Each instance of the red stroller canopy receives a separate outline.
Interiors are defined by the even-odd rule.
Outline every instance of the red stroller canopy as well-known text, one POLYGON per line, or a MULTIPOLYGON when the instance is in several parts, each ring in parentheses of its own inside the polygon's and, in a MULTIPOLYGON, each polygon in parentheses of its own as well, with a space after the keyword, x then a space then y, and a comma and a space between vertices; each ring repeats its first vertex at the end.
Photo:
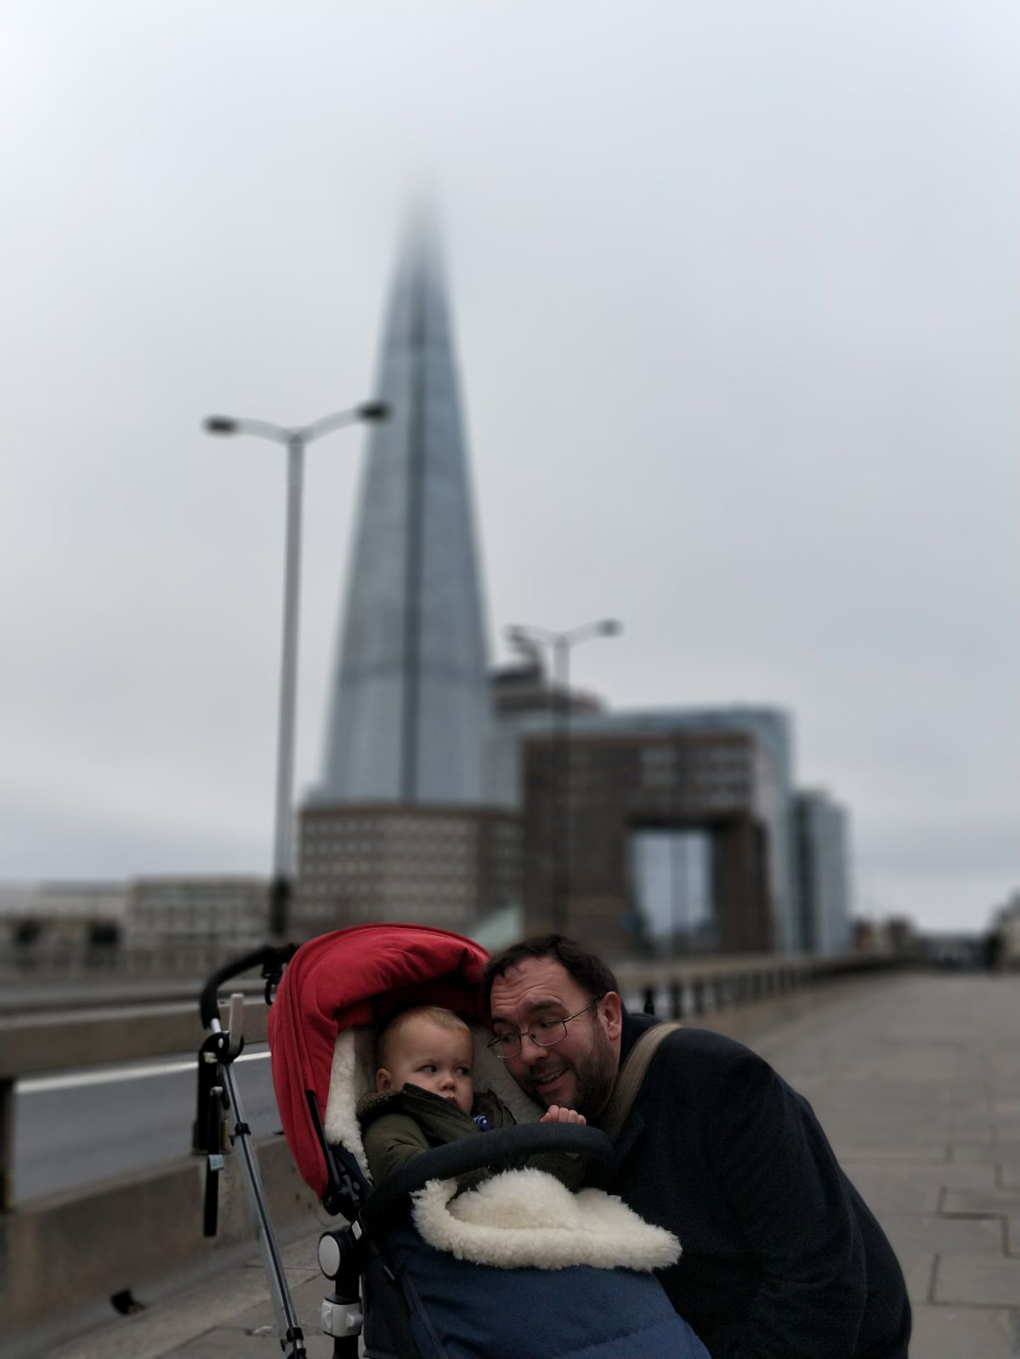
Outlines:
POLYGON ((402 924, 369 924, 323 934, 300 947, 287 967, 268 1017, 268 1037, 272 1058, 272 1077, 283 1129, 301 1175, 320 1197, 327 1186, 327 1170, 308 1108, 306 1092, 314 1090, 321 1115, 325 1115, 334 1049, 339 1032, 353 1026, 382 1025, 393 1015, 415 1004, 428 1003, 445 1006, 472 1023, 484 1019, 478 990, 488 953, 470 939, 442 929, 402 924))

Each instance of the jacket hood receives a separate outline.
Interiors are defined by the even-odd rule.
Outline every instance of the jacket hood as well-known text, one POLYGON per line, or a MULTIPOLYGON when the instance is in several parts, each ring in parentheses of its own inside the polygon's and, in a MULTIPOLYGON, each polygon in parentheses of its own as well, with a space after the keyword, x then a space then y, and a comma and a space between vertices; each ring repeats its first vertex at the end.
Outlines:
POLYGON ((451 1113, 462 1118, 470 1119, 470 1115, 466 1114, 450 1101, 426 1089, 407 1083, 400 1090, 385 1092, 368 1092, 358 1101, 356 1113, 364 1128, 386 1113, 405 1113, 417 1121, 427 1124, 438 1118, 447 1118, 451 1113))

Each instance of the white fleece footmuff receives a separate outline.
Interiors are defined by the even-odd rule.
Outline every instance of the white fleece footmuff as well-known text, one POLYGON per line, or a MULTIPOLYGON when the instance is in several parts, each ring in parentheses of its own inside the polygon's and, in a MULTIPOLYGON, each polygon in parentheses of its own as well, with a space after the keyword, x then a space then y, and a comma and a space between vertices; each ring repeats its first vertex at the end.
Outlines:
POLYGON ((592 1188, 571 1194, 554 1176, 530 1167, 501 1173, 455 1198, 456 1180, 433 1180, 412 1196, 414 1224, 426 1242, 463 1260, 504 1269, 523 1268, 559 1269, 580 1265, 648 1271, 676 1263, 681 1251, 679 1240, 665 1229, 646 1223, 618 1198, 592 1188))

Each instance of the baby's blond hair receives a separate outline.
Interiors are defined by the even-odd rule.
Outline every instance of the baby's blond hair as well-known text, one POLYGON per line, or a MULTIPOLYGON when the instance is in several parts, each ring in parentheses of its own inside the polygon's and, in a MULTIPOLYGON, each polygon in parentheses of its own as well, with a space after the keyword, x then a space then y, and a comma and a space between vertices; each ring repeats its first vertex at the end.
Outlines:
POLYGON ((470 1030, 465 1021, 449 1009, 435 1005, 421 1005, 404 1011, 395 1016, 384 1028, 377 1041, 376 1067, 389 1067, 389 1059, 393 1044, 410 1021, 420 1018, 426 1019, 441 1027, 451 1030, 463 1030, 470 1038, 470 1030))

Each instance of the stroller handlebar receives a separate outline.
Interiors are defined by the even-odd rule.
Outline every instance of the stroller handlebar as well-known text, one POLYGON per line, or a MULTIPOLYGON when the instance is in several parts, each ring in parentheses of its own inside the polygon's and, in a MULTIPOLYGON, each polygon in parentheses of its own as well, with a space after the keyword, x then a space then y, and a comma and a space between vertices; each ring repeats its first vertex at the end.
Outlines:
POLYGON ((266 944, 257 949, 226 963, 210 976, 201 991, 199 1003, 203 1028, 210 1029, 213 1021, 219 1018, 218 993, 221 986, 227 981, 257 967, 263 967, 263 976, 269 976, 272 972, 278 974, 294 954, 295 945, 276 947, 266 944))
POLYGON ((363 1217, 369 1230, 374 1221, 401 1207, 408 1196, 431 1180, 453 1178, 481 1168, 505 1169, 522 1162, 528 1157, 545 1151, 585 1155, 592 1160, 607 1162, 613 1157, 613 1143, 603 1131, 585 1126, 534 1123, 502 1129, 439 1146, 415 1156, 374 1190, 366 1202, 363 1217))

